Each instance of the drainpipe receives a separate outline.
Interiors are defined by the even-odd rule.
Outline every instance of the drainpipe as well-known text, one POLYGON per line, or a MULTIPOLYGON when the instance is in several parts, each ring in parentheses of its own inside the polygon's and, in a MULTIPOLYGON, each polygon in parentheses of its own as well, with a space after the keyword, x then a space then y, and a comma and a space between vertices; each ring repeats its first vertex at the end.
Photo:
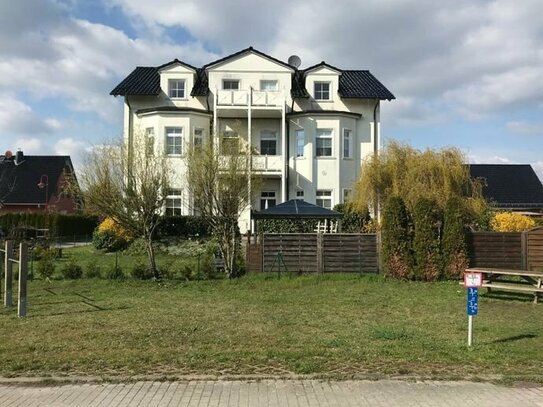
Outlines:
POLYGON ((125 98, 125 101, 128 107, 128 135, 127 146, 128 150, 127 154, 128 160, 128 166, 129 170, 132 166, 133 151, 133 118, 132 107, 130 104, 128 94, 125 98))
MULTIPOLYGON (((373 124, 374 122, 373 131, 373 159, 377 159, 379 151, 378 129, 377 118, 377 113, 379 106, 380 101, 377 98, 373 111, 373 124)), ((380 214, 379 207, 380 203, 376 193, 373 211, 374 218, 379 222, 380 214)))

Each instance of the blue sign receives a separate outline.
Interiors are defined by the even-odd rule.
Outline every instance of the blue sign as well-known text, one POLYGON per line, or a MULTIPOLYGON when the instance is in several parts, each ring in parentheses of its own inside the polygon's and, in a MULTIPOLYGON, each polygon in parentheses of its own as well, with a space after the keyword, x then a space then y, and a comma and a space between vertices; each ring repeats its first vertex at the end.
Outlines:
POLYGON ((478 290, 479 289, 471 287, 467 289, 467 315, 471 316, 473 315, 477 315, 478 307, 478 290))

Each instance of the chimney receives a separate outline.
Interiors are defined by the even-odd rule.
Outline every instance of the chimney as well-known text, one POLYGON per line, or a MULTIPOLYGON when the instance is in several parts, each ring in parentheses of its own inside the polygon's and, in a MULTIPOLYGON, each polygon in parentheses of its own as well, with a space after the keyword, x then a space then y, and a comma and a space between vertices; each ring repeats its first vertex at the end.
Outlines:
POLYGON ((15 165, 21 165, 24 160, 24 156, 23 151, 20 150, 16 152, 15 159, 15 165))

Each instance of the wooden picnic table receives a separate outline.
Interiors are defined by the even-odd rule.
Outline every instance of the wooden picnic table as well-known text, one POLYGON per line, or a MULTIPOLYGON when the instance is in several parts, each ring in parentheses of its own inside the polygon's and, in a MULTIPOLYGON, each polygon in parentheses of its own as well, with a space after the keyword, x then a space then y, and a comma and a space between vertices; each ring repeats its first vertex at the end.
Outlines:
POLYGON ((483 282, 482 287, 487 288, 489 293, 493 289, 502 290, 534 293, 534 303, 538 302, 539 297, 543 292, 543 272, 539 271, 521 270, 490 268, 468 268, 465 272, 477 272, 483 274, 483 282))

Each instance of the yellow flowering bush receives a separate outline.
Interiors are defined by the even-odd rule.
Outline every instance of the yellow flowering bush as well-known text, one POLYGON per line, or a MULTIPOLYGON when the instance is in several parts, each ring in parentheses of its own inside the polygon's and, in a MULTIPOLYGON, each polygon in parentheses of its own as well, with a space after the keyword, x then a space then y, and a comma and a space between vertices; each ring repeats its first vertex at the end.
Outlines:
POLYGON ((107 251, 115 251, 126 248, 128 244, 133 238, 128 231, 121 226, 113 219, 108 217, 101 222, 93 234, 93 243, 97 249, 103 249, 107 251))
POLYGON ((491 224, 492 230, 499 232, 519 232, 531 229, 535 226, 535 221, 531 218, 525 215, 520 214, 512 212, 501 212, 494 215, 491 220, 491 224))

